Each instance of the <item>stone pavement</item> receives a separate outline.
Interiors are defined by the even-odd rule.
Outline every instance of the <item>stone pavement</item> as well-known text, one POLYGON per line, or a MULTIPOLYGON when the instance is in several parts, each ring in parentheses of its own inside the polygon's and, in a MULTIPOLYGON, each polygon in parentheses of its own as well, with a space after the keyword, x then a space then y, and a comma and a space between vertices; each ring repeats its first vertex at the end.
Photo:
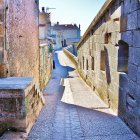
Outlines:
POLYGON ((82 80, 78 75, 74 67, 74 66, 61 50, 55 53, 56 69, 53 71, 52 76, 44 92, 45 100, 46 98, 46 103, 36 123, 32 129, 28 137, 28 140, 140 140, 125 124, 125 123, 120 120, 95 94, 82 80))

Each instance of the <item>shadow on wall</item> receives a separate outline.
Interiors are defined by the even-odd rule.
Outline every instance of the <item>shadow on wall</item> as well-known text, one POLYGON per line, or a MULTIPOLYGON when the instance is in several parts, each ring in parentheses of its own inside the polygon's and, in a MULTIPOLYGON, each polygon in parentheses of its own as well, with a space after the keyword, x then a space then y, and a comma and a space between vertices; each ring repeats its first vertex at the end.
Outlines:
POLYGON ((118 71, 121 72, 119 76, 119 96, 118 113, 119 117, 127 123, 131 129, 135 131, 139 136, 140 134, 140 119, 138 113, 139 115, 139 109, 140 107, 138 101, 137 102, 138 98, 136 96, 136 86, 134 82, 130 80, 130 75, 135 75, 136 70, 132 72, 130 69, 128 71, 128 64, 131 65, 129 61, 131 61, 129 57, 129 49, 130 49, 128 44, 122 40, 120 40, 118 44, 119 46, 119 52, 118 67, 118 71))
POLYGON ((110 67, 109 62, 109 58, 108 51, 105 46, 104 48, 106 56, 106 60, 105 58, 106 62, 106 76, 107 84, 109 85, 111 82, 111 78, 110 69, 109 65, 110 67))

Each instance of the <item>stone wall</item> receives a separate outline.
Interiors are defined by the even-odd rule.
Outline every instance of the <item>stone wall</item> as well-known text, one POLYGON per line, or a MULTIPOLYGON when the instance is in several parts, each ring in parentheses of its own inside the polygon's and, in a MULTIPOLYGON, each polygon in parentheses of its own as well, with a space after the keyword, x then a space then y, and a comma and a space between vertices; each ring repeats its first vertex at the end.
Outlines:
POLYGON ((0 3, 0 77, 6 77, 8 74, 7 59, 6 59, 4 54, 8 53, 5 51, 5 27, 4 29, 5 25, 5 12, 4 8, 5 10, 5 5, 4 0, 1 0, 0 3))
POLYGON ((120 94, 122 98, 120 99, 119 114, 125 121, 136 133, 140 135, 140 89, 140 1, 138 0, 124 0, 122 4, 122 13, 121 36, 121 40, 125 41, 128 45, 129 47, 129 58, 128 73, 127 77, 123 80, 122 81, 120 77, 120 82, 123 81, 123 88, 120 89, 120 94))
POLYGON ((67 50, 74 55, 77 56, 77 49, 76 45, 72 44, 74 45, 70 45, 66 47, 67 50))
POLYGON ((38 85, 39 79, 39 51, 38 30, 38 1, 26 0, 17 0, 19 1, 12 0, 8 0, 6 1, 5 2, 5 13, 6 25, 5 40, 6 38, 5 50, 7 51, 7 55, 6 53, 4 54, 7 59, 9 66, 8 72, 10 73, 10 76, 27 76, 34 77, 38 85))
POLYGON ((14 129, 17 131, 25 132, 28 134, 30 130, 35 122, 37 117, 38 117, 39 113, 41 110, 45 102, 42 94, 38 88, 33 80, 33 78, 23 77, 12 77, 8 78, 0 79, 0 136, 1 134, 1 133, 8 129, 14 129))
POLYGON ((39 68, 40 72, 40 76, 39 80, 41 92, 43 90, 49 80, 51 76, 51 74, 53 63, 53 52, 51 53, 49 53, 48 46, 46 42, 45 44, 41 44, 40 47, 40 70, 39 68))
POLYGON ((70 51, 69 52, 69 47, 65 47, 67 48, 63 48, 63 51, 66 55, 71 61, 75 66, 77 69, 78 67, 78 61, 76 56, 70 51))
POLYGON ((140 56, 140 48, 139 50, 140 44, 140 25, 139 21, 140 9, 140 0, 107 0, 104 5, 88 28, 78 45, 78 69, 80 74, 83 78, 92 88, 96 93, 99 96, 104 100, 104 102, 110 106, 136 133, 140 135, 140 109, 139 111, 140 105, 139 95, 140 83, 140 56))
MULTIPOLYGON (((86 81, 96 92, 112 109, 117 110, 118 106, 119 82, 119 78, 120 72, 118 72, 118 49, 119 49, 116 45, 120 39, 121 38, 120 29, 121 7, 121 3, 117 0, 116 2, 112 3, 108 1, 106 3, 104 7, 106 7, 106 4, 108 9, 104 8, 104 12, 101 16, 97 15, 98 21, 97 19, 96 24, 91 27, 87 34, 81 42, 79 43, 78 48, 78 50, 79 70, 82 76, 86 81)), ((95 22, 91 23, 94 24, 95 22)))
POLYGON ((11 128, 17 129, 18 131, 22 131, 29 132, 37 117, 44 103, 43 100, 42 94, 38 88, 40 85, 39 73, 40 57, 38 33, 39 29, 38 25, 39 25, 38 19, 39 17, 39 9, 38 0, 0 0, 0 136, 4 130, 11 128), (32 80, 27 83, 27 85, 24 85, 24 81, 25 77, 31 77, 32 80), (2 78, 7 77, 9 78, 2 78), (6 84, 6 89, 5 87, 6 84))

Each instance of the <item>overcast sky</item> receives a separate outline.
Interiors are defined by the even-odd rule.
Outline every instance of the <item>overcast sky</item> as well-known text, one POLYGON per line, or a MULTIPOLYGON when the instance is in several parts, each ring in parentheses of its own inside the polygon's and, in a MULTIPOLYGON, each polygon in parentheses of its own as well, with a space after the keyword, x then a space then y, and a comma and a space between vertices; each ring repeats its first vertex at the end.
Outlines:
POLYGON ((76 23, 77 25, 81 24, 81 28, 82 34, 83 36, 83 34, 86 30, 91 22, 98 12, 106 0, 40 0, 40 7, 44 7, 55 8, 57 9, 50 9, 49 12, 51 12, 51 19, 52 23, 56 23, 58 20, 60 24, 65 24, 76 23))

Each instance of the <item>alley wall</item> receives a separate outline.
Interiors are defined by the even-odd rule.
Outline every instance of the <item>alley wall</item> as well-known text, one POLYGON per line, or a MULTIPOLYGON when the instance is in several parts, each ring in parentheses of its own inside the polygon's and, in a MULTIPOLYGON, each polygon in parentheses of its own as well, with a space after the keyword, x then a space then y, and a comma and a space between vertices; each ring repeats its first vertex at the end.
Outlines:
POLYGON ((139 93, 140 89, 140 57, 140 19, 140 0, 107 0, 95 18, 90 25, 80 41, 78 45, 78 69, 81 76, 91 87, 101 99, 121 117, 136 133, 140 135, 140 108, 140 97, 139 93))

